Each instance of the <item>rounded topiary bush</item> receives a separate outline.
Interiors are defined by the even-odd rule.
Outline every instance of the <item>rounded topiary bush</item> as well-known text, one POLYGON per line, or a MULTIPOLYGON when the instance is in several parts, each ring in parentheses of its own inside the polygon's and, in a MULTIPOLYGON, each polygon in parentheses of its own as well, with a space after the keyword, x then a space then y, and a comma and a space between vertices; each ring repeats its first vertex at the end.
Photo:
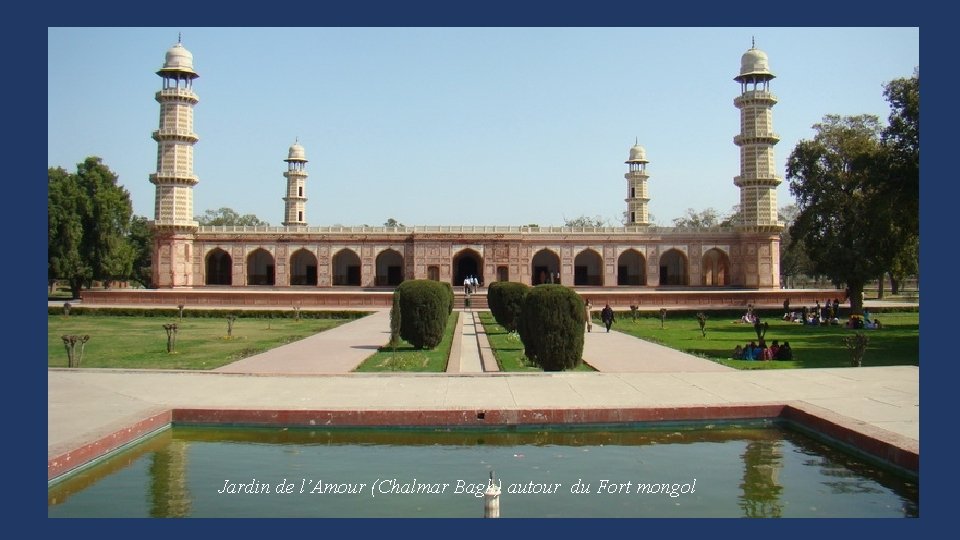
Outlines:
POLYGON ((509 282, 494 282, 488 290, 488 304, 496 321, 509 332, 517 331, 522 312, 525 299, 531 288, 523 283, 509 282), (491 296, 490 292, 496 284, 495 292, 491 296), (494 302, 497 308, 492 307, 494 302))
POLYGON ((574 368, 581 365, 584 341, 585 309, 582 299, 571 289, 562 285, 547 284, 531 288, 525 296, 518 330, 528 358, 536 363, 545 371, 561 371, 574 368))
POLYGON ((449 298, 444 284, 430 280, 407 280, 398 285, 394 293, 399 312, 399 336, 418 349, 426 348, 433 349, 441 342, 452 303, 449 298))

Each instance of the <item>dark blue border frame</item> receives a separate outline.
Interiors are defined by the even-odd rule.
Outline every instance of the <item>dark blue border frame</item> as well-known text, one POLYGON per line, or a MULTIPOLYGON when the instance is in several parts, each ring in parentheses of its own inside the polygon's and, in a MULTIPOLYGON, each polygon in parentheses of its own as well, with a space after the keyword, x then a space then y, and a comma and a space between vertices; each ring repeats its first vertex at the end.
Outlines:
MULTIPOLYGON (((15 446, 5 486, 8 497, 18 502, 6 512, 30 533, 69 533, 92 532, 148 538, 172 535, 250 538, 275 538, 381 535, 387 538, 444 534, 458 538, 497 538, 522 536, 596 537, 620 533, 633 536, 683 537, 767 534, 780 538, 821 536, 838 537, 903 538, 938 531, 946 522, 946 504, 951 503, 953 469, 943 456, 952 450, 942 439, 938 428, 949 420, 938 408, 952 409, 953 403, 940 397, 958 380, 951 345, 951 288, 946 288, 952 252, 950 211, 956 200, 955 178, 947 173, 941 145, 954 142, 950 108, 943 103, 944 93, 953 89, 944 72, 955 70, 954 44, 946 44, 945 24, 952 19, 921 3, 878 1, 769 3, 765 12, 743 15, 739 2, 713 2, 658 5, 637 2, 545 3, 492 1, 470 4, 416 0, 404 2, 242 4, 238 2, 183 3, 190 15, 164 15, 161 4, 112 1, 72 3, 47 2, 23 6, 8 20, 5 61, 9 86, 3 90, 8 110, 6 139, 15 145, 6 160, 15 170, 4 179, 9 190, 5 215, 9 258, 5 267, 7 302, 7 344, 14 352, 6 356, 6 403, 11 422, 7 429, 7 447, 15 446), (931 364, 921 373, 924 446, 921 518, 914 520, 762 520, 415 520, 189 520, 48 520, 43 502, 40 458, 45 426, 45 364, 37 356, 35 344, 44 343, 45 306, 36 301, 36 292, 45 287, 43 225, 45 187, 40 176, 41 144, 47 128, 35 112, 43 109, 45 92, 35 81, 45 80, 46 28, 53 26, 177 26, 193 26, 734 26, 920 26, 922 53, 927 65, 925 92, 924 142, 924 181, 921 187, 922 237, 921 256, 924 290, 936 292, 924 299, 921 357, 931 364)), ((110 50, 97 59, 109 65, 110 50)))

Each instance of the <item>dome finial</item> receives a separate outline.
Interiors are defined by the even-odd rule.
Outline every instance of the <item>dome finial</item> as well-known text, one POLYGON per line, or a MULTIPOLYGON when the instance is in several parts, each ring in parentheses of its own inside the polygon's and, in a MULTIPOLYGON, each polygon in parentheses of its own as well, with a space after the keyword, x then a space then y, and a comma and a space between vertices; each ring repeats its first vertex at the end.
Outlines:
POLYGON ((751 39, 751 48, 753 49, 757 48, 755 46, 755 36, 752 36, 751 39))
POLYGON ((178 32, 178 43, 182 43, 182 32, 178 32))

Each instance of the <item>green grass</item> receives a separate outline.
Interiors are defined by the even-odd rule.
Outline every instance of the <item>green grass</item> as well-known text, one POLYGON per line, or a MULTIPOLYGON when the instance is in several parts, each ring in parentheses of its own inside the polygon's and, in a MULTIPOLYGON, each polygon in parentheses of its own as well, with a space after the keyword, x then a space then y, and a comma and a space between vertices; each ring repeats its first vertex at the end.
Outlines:
MULTIPOLYGON (((696 317, 692 316, 668 317, 662 330, 659 317, 641 317, 633 321, 629 314, 619 314, 613 329, 679 350, 713 359, 724 365, 740 369, 769 369, 847 367, 851 365, 850 355, 842 340, 844 336, 853 335, 855 331, 838 326, 812 327, 771 318, 763 319, 770 325, 765 337, 767 343, 789 341, 794 353, 794 361, 754 361, 734 360, 730 358, 735 346, 758 340, 752 325, 736 323, 730 317, 714 318, 707 311, 706 337, 702 337, 696 317)), ((875 315, 882 321, 883 328, 878 330, 859 330, 869 336, 869 344, 863 362, 863 366, 919 365, 919 312, 884 312, 875 315)))
POLYGON ((419 372, 442 372, 446 370, 454 333, 457 325, 458 312, 454 311, 449 315, 441 342, 435 349, 417 349, 402 339, 395 349, 387 345, 382 346, 377 353, 375 353, 362 362, 354 371, 359 372, 392 372, 396 371, 419 372))
MULTIPOLYGON (((491 313, 487 311, 478 313, 487 335, 490 345, 501 371, 510 372, 543 372, 541 368, 527 359, 524 354, 524 347, 517 333, 510 333, 495 321, 491 313)), ((572 371, 596 371, 586 364, 582 364, 572 371)))
POLYGON ((90 335, 90 340, 85 344, 81 367, 152 369, 188 369, 205 370, 217 368, 235 361, 332 328, 349 321, 348 319, 270 319, 238 318, 234 323, 231 337, 227 337, 227 321, 221 318, 167 318, 123 316, 48 316, 48 367, 67 367, 67 354, 61 335, 90 335), (167 353, 167 334, 163 324, 178 323, 178 330, 174 352, 167 353))

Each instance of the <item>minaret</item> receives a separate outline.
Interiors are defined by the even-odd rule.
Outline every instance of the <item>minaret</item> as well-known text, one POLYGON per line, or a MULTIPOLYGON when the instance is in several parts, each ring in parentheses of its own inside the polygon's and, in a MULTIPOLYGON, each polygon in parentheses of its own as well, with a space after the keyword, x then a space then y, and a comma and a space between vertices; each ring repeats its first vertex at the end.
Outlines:
POLYGON ((191 82, 199 76, 193 69, 193 56, 179 41, 167 51, 165 64, 157 73, 163 80, 162 90, 156 93, 156 99, 160 104, 160 128, 152 133, 158 144, 157 172, 150 175, 150 181, 156 185, 155 206, 155 226, 162 229, 173 230, 195 229, 198 225, 193 218, 193 186, 199 182, 193 170, 193 147, 199 138, 193 131, 193 109, 199 98, 193 91, 191 82))
POLYGON ((775 232, 783 229, 778 217, 776 188, 783 181, 775 172, 774 147, 779 141, 778 135, 773 132, 772 119, 772 108, 778 99, 769 91, 769 83, 776 76, 770 72, 767 55, 753 46, 742 56, 740 74, 733 79, 741 84, 741 95, 734 99, 734 104, 741 112, 741 133, 734 137, 734 143, 740 147, 741 174, 734 179, 734 184, 740 188, 740 220, 737 225, 742 231, 775 232))
POLYGON ((646 166, 648 162, 644 148, 637 143, 629 150, 629 159, 625 162, 629 167, 629 171, 624 176, 627 181, 628 194, 625 200, 627 204, 626 225, 646 226, 650 224, 649 220, 648 207, 649 198, 647 188, 647 181, 649 176, 646 172, 646 166))
POLYGON ((285 226, 300 225, 306 225, 305 208, 306 199, 305 194, 305 185, 308 174, 304 168, 307 161, 304 148, 296 141, 289 149, 288 158, 284 160, 288 163, 288 170, 283 174, 287 179, 286 195, 283 199, 285 203, 284 221, 281 223, 285 226))

